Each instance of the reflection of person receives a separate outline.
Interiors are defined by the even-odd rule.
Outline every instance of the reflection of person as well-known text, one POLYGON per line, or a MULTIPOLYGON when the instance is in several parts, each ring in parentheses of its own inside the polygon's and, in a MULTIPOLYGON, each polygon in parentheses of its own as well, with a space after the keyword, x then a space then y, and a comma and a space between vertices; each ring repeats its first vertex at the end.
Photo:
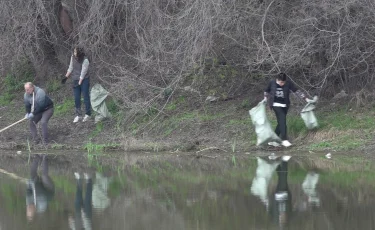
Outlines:
POLYGON ((51 200, 54 194, 54 184, 52 180, 48 174, 48 164, 46 155, 40 156, 41 155, 36 155, 32 163, 30 172, 31 178, 27 183, 26 198, 26 213, 28 220, 32 221, 36 213, 42 213, 46 211, 48 202, 51 200), (41 160, 42 171, 42 175, 40 177, 37 172, 41 160))
POLYGON ((41 120, 42 130, 43 143, 46 144, 48 143, 48 122, 52 115, 54 111, 53 104, 52 100, 47 96, 44 90, 34 85, 30 82, 26 82, 24 86, 25 89, 24 100, 27 114, 26 112, 25 118, 30 119, 30 129, 34 143, 37 143, 37 131, 36 124, 41 120))
POLYGON ((283 229, 288 222, 289 219, 292 212, 292 208, 291 199, 292 199, 291 194, 289 190, 287 178, 288 176, 288 161, 290 157, 286 157, 284 156, 281 162, 276 169, 278 177, 278 182, 275 191, 270 199, 270 208, 269 210, 271 218, 279 225, 280 229, 283 229))
POLYGON ((91 114, 91 108, 90 95, 89 91, 90 83, 88 72, 89 66, 89 61, 84 52, 83 48, 77 47, 73 49, 73 54, 71 58, 69 67, 65 76, 67 77, 71 77, 73 81, 73 86, 75 105, 75 110, 76 116, 73 122, 75 123, 81 120, 84 122, 90 118, 91 114), (85 107, 85 114, 82 120, 81 104, 81 94, 83 94, 84 103, 85 107))
MULTIPOLYGON (((275 132, 282 140, 281 144, 285 147, 291 146, 291 143, 288 141, 287 132, 286 116, 290 105, 290 101, 289 97, 290 91, 294 92, 300 97, 304 99, 308 102, 312 100, 307 98, 301 91, 297 89, 293 83, 287 79, 287 75, 284 73, 279 73, 275 79, 270 81, 267 87, 264 92, 264 96, 267 101, 269 106, 274 110, 277 120, 277 124, 275 132)), ((275 142, 270 142, 269 145, 279 146, 279 144, 275 142)))
POLYGON ((91 230, 92 228, 92 204, 91 206, 92 198, 92 194, 93 186, 92 179, 90 175, 85 173, 84 175, 86 182, 86 191, 84 200, 83 198, 83 185, 81 176, 79 173, 75 173, 75 176, 77 184, 75 202, 75 217, 69 216, 69 225, 72 230, 79 229, 91 230))
POLYGON ((266 207, 267 209, 269 204, 268 193, 268 186, 272 177, 272 175, 279 164, 280 163, 278 160, 274 160, 268 161, 259 157, 257 157, 257 165, 256 174, 252 182, 251 189, 251 193, 259 198, 266 207))

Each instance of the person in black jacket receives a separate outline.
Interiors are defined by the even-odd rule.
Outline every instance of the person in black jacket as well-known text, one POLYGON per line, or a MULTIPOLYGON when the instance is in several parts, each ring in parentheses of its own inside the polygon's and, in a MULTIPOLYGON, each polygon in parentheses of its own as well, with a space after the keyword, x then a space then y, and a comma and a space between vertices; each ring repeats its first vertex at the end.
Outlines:
MULTIPOLYGON (((291 91, 295 93, 300 97, 308 102, 312 101, 306 97, 304 93, 297 89, 293 83, 287 79, 287 75, 284 73, 279 73, 275 79, 270 81, 267 87, 264 92, 264 96, 266 101, 267 101, 270 108, 274 110, 277 120, 277 125, 275 131, 276 134, 281 138, 283 146, 288 147, 292 144, 288 141, 287 132, 286 116, 290 105, 290 100, 289 96, 291 91)), ((270 142, 269 145, 278 146, 281 145, 276 142, 270 142)))
POLYGON ((27 82, 24 86, 25 89, 24 100, 26 111, 25 119, 26 118, 30 120, 30 129, 34 143, 38 143, 36 124, 41 120, 42 130, 43 143, 46 144, 48 143, 48 120, 52 117, 54 110, 54 106, 52 101, 46 94, 44 90, 36 86, 32 82, 27 82))

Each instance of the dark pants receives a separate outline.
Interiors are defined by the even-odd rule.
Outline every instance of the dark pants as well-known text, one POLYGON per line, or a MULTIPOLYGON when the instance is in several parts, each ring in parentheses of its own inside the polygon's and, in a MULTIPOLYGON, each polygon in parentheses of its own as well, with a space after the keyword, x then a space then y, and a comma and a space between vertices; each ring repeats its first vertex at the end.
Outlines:
POLYGON ((91 204, 92 200, 92 190, 93 188, 92 179, 88 179, 86 184, 86 188, 85 199, 83 199, 83 195, 82 194, 83 190, 82 179, 78 179, 77 181, 77 185, 75 201, 76 220, 78 224, 82 218, 81 208, 82 209, 88 222, 91 223, 92 217, 92 208, 91 204))
POLYGON ((284 161, 282 161, 278 166, 276 169, 276 170, 278 177, 278 181, 276 189, 276 192, 285 191, 289 191, 288 186, 287 178, 288 176, 288 163, 284 161))
POLYGON ((54 112, 54 108, 50 108, 45 111, 41 113, 36 114, 30 121, 29 125, 33 140, 36 141, 37 139, 37 129, 36 124, 40 121, 41 121, 43 142, 46 143, 44 144, 48 143, 48 122, 49 120, 52 116, 54 112))
POLYGON ((45 154, 42 158, 40 155, 36 155, 33 161, 31 166, 30 171, 31 180, 36 181, 40 179, 40 178, 44 188, 52 192, 54 191, 54 184, 52 180, 48 174, 48 166, 47 157, 45 154), (37 171, 41 160, 42 171, 42 175, 39 178, 37 171))
POLYGON ((91 109, 90 94, 89 90, 90 84, 89 78, 85 78, 82 82, 81 85, 78 85, 78 81, 75 81, 74 84, 74 88, 73 86, 75 105, 75 111, 77 116, 82 116, 81 107, 81 94, 83 95, 85 108, 85 114, 91 116, 91 109))
POLYGON ((270 212, 272 219, 278 224, 281 229, 284 229, 283 225, 284 227, 288 223, 290 218, 292 214, 292 196, 289 190, 287 178, 288 174, 288 162, 282 161, 276 170, 278 176, 278 180, 276 189, 271 199, 270 212), (281 195, 282 193, 285 197, 281 198, 276 198, 276 195, 281 195), (285 195, 286 192, 286 196, 285 195))
POLYGON ((286 117, 288 110, 288 108, 286 107, 272 107, 275 113, 277 120, 277 125, 275 131, 276 134, 283 140, 287 140, 287 130, 286 117))

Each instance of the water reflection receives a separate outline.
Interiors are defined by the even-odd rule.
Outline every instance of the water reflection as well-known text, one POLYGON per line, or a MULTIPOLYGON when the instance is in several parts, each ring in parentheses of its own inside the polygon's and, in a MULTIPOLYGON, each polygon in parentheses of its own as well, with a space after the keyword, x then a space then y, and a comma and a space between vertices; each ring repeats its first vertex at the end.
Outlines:
POLYGON ((51 178, 48 173, 48 161, 46 155, 35 155, 32 163, 30 169, 30 179, 27 183, 26 196, 26 211, 27 219, 31 222, 34 218, 36 213, 42 213, 46 211, 49 202, 52 198, 54 194, 55 187, 53 182, 51 178), (40 175, 38 174, 38 170, 40 163, 42 168, 42 174, 40 175))
POLYGON ((314 171, 309 171, 311 172, 308 172, 302 184, 302 188, 304 193, 307 198, 307 202, 305 201, 302 206, 298 206, 300 207, 300 211, 306 211, 308 206, 315 208, 316 208, 320 206, 320 198, 318 193, 316 190, 317 185, 319 180, 319 175, 318 173, 314 171))
POLYGON ((288 224, 294 212, 299 211, 307 211, 309 207, 316 208, 320 206, 320 199, 316 189, 319 179, 319 174, 314 171, 309 171, 306 175, 301 186, 305 198, 301 201, 297 203, 295 209, 292 204, 292 194, 289 188, 288 179, 288 163, 291 157, 291 156, 286 155, 278 157, 273 154, 265 158, 257 157, 257 166, 255 175, 251 185, 251 192, 254 196, 258 197, 265 206, 270 218, 276 225, 280 229, 284 229, 288 224), (269 198, 268 190, 270 182, 275 171, 277 175, 277 184, 269 198))
POLYGON ((14 157, 0 161, 0 229, 13 230, 26 229, 30 230, 59 229, 138 229, 142 230, 155 229, 171 230, 196 229, 213 229, 217 230, 238 229, 305 229, 374 229, 374 198, 373 185, 375 181, 372 165, 363 166, 362 161, 358 168, 352 168, 356 163, 347 158, 340 162, 337 156, 334 161, 323 158, 311 158, 280 156, 259 157, 247 156, 237 160, 237 165, 226 159, 195 159, 191 161, 191 156, 173 161, 156 160, 133 165, 121 170, 102 167, 87 166, 85 160, 83 164, 76 163, 78 158, 74 157, 74 162, 67 162, 66 158, 49 156, 48 160, 41 155, 35 157, 29 167, 27 156, 23 158, 14 157), (30 178, 28 183, 24 183, 24 178, 30 178), (334 164, 336 168, 329 168, 334 164), (349 169, 342 169, 350 165, 349 169))
POLYGON ((92 200, 92 196, 93 184, 91 176, 89 173, 84 173, 84 178, 86 186, 85 198, 83 200, 83 178, 79 172, 74 173, 76 181, 75 205, 75 216, 69 215, 69 225, 72 230, 80 229, 91 230, 92 228, 92 206, 91 204, 92 200))

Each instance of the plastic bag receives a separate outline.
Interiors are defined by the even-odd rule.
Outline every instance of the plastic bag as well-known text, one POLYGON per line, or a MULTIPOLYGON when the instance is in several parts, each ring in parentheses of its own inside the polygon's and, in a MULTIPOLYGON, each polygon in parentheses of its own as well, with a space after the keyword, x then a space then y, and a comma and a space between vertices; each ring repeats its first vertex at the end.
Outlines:
POLYGON ((314 109, 316 108, 315 103, 317 102, 318 98, 317 96, 314 96, 313 100, 307 103, 305 107, 303 108, 301 112, 301 116, 308 130, 309 129, 313 129, 318 127, 318 122, 316 117, 314 113, 314 109))
POLYGON ((250 116, 253 124, 255 126, 255 130, 257 137, 257 145, 261 145, 267 143, 265 142, 274 141, 281 142, 281 139, 276 135, 271 126, 271 124, 267 118, 266 113, 266 102, 267 101, 263 100, 255 107, 250 110, 249 111, 250 116))

